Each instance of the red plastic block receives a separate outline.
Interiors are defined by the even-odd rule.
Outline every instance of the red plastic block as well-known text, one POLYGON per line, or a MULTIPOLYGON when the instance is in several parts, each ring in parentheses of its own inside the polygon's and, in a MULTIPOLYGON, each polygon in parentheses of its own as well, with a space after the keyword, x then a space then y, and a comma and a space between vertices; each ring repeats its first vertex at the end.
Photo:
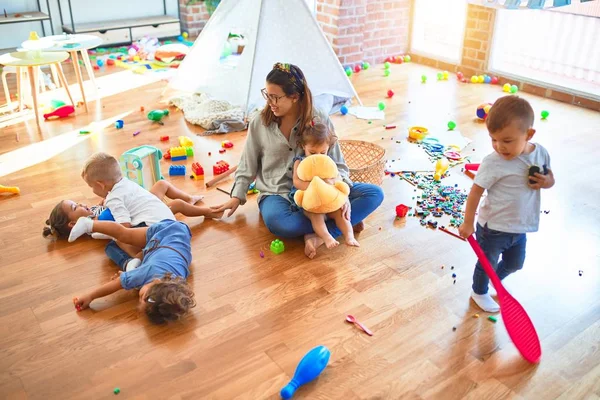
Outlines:
POLYGON ((166 160, 170 160, 171 158, 170 150, 168 150, 164 153, 163 158, 166 160))
POLYGON ((160 139, 160 141, 167 141, 169 140, 169 136, 161 136, 160 139))
POLYGON ((218 161, 213 167, 213 174, 215 175, 219 175, 229 170, 230 167, 228 163, 224 161, 220 160, 222 161, 218 161))
POLYGON ((197 175, 204 175, 204 171, 202 166, 197 162, 194 162, 191 167, 192 167, 192 171, 197 175))
POLYGON ((399 204, 401 205, 396 206, 396 216, 399 217, 404 217, 406 216, 409 209, 409 207, 403 204, 399 204))

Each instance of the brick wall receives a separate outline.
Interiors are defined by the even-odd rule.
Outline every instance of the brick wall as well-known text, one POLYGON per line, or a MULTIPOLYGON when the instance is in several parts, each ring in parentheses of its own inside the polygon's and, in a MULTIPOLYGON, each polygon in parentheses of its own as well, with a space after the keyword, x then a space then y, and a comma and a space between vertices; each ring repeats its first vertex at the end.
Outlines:
POLYGON ((382 62, 387 56, 405 53, 408 49, 411 0, 317 0, 317 20, 343 65, 350 65, 365 61, 372 63, 382 62))
POLYGON ((181 0, 179 1, 182 31, 186 31, 191 37, 196 37, 204 27, 209 18, 209 14, 203 1, 194 5, 186 6, 187 0, 181 0))
MULTIPOLYGON (((469 4, 467 22, 463 44, 463 52, 460 65, 449 64, 442 61, 416 55, 411 55, 413 61, 440 69, 455 72, 462 71, 467 78, 473 75, 487 74, 492 75, 489 69, 490 48, 492 41, 496 9, 469 4)), ((521 91, 591 109, 600 111, 600 101, 578 96, 559 90, 547 88, 542 85, 536 85, 508 77, 499 76, 499 84, 509 83, 517 85, 521 91)))

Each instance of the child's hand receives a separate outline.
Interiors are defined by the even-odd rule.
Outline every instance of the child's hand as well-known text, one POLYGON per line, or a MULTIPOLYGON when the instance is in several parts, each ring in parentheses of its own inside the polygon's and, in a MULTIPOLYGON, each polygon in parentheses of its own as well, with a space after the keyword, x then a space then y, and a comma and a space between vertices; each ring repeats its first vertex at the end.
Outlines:
POLYGON ((473 224, 462 223, 458 230, 461 237, 465 238, 465 239, 469 237, 474 233, 475 229, 473 224))
POLYGON ((78 298, 77 297, 73 298, 73 303, 78 312, 88 308, 90 303, 92 299, 87 295, 83 295, 85 296, 78 298))
POLYGON ((537 190, 544 188, 549 188, 553 186, 553 178, 551 174, 546 175, 539 173, 535 173, 534 175, 529 177, 529 179, 535 183, 528 182, 528 186, 532 189, 537 190))

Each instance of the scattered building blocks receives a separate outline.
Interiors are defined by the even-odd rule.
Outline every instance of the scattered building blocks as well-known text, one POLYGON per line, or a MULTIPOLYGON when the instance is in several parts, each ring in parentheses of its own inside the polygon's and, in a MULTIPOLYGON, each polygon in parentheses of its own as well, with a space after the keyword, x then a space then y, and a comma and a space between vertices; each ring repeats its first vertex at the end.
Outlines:
POLYGON ((490 320, 492 322, 496 323, 497 321, 497 317, 495 316, 488 316, 488 320, 490 320))
POLYGON ((213 167, 213 174, 215 175, 219 175, 229 170, 230 168, 229 164, 227 162, 220 160, 222 161, 218 161, 213 167))
POLYGON ((186 174, 186 167, 183 165, 171 165, 169 168, 169 175, 172 176, 185 176, 186 174))
POLYGON ((191 147, 193 146, 193 142, 191 139, 186 136, 179 136, 179 142, 180 146, 187 147, 191 147))
POLYGON ((227 140, 223 141, 222 140, 221 147, 224 148, 231 148, 233 147, 233 143, 231 141, 227 140))
POLYGON ((279 239, 275 239, 275 240, 271 242, 270 247, 271 252, 275 253, 276 254, 281 254, 285 249, 284 243, 280 240, 279 239))
POLYGON ((160 141, 167 141, 169 140, 169 136, 161 136, 160 139, 160 141))

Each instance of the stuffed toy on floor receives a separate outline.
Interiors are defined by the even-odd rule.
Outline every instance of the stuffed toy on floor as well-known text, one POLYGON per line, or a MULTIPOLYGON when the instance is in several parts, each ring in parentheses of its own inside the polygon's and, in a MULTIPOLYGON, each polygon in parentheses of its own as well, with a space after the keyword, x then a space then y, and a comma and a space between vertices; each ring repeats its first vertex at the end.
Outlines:
POLYGON ((306 211, 319 214, 324 214, 333 212, 341 208, 343 204, 347 201, 350 190, 349 186, 345 182, 336 181, 335 186, 325 182, 323 179, 335 179, 338 175, 338 170, 336 164, 329 156, 325 155, 317 154, 308 157, 301 161, 297 169, 298 178, 302 180, 310 183, 308 187, 305 191, 299 189, 294 196, 294 201, 306 211))

